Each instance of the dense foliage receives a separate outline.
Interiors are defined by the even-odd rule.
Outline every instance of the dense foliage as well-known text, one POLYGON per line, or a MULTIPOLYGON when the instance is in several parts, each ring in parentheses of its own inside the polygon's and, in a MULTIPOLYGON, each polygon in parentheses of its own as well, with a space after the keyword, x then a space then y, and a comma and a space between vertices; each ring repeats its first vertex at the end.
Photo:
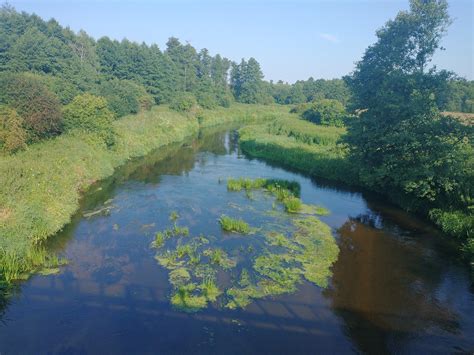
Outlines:
POLYGON ((2 89, 0 93, 0 104, 7 105, 16 111, 22 118, 22 124, 27 133, 27 138, 29 142, 34 142, 40 139, 51 137, 60 133, 61 129, 62 116, 60 103, 58 99, 38 78, 33 75, 27 74, 1 73, 0 78, 0 86, 2 89))
POLYGON ((193 95, 184 93, 180 95, 179 95, 173 99, 169 106, 172 109, 179 112, 189 112, 194 108, 196 107, 197 103, 196 99, 193 95))
MULTIPOLYGON (((361 181, 370 188, 388 193, 399 203, 407 208, 425 213, 434 208, 441 208, 446 211, 457 210, 469 215, 466 220, 473 218, 474 198, 473 129, 460 123, 454 119, 440 114, 439 105, 448 86, 449 73, 427 67, 450 21, 445 0, 411 0, 410 10, 401 12, 377 32, 377 42, 368 48, 355 70, 346 80, 353 93, 352 97, 355 105, 364 110, 360 116, 351 126, 345 140, 350 149, 351 159, 359 163, 361 181)), ((432 217, 439 217, 441 213, 431 213, 432 217)), ((473 235, 472 228, 465 236, 473 235)))
POLYGON ((474 81, 468 81, 464 79, 460 78, 455 78, 450 80, 448 84, 448 90, 446 94, 445 103, 441 108, 446 111, 455 112, 474 113, 474 81))
POLYGON ((21 117, 16 113, 16 111, 6 106, 0 106, 0 149, 9 153, 15 152, 25 147, 26 145, 26 132, 23 127, 23 121, 21 117))
POLYGON ((351 94, 349 88, 342 79, 337 79, 327 80, 321 79, 315 80, 311 78, 305 81, 300 80, 291 85, 280 81, 276 83, 270 83, 270 92, 276 102, 282 104, 296 104, 325 99, 337 100, 345 106, 349 106, 351 99, 351 94))
POLYGON ((248 61, 242 60, 240 64, 233 64, 231 74, 231 86, 235 97, 238 102, 253 104, 258 103, 262 104, 269 103, 272 101, 270 96, 265 92, 264 88, 263 75, 259 63, 254 58, 250 58, 248 61))
POLYGON ((114 120, 114 114, 108 109, 107 102, 104 98, 96 96, 87 93, 75 97, 72 102, 67 105, 64 109, 64 127, 66 131, 78 130, 83 132, 95 134, 98 136, 109 146, 113 145, 115 141, 115 133, 112 124, 114 120))
POLYGON ((103 97, 107 100, 109 109, 115 113, 116 117, 121 117, 130 114, 137 113, 141 110, 149 110, 153 104, 153 98, 146 91, 143 86, 141 86, 132 81, 128 80, 112 79, 104 82, 99 86, 97 94, 103 97))
POLYGON ((315 101, 309 105, 304 110, 301 114, 303 118, 311 122, 322 125, 331 126, 335 126, 340 127, 344 126, 344 121, 347 115, 344 106, 340 102, 336 100, 326 99, 321 99, 315 101))

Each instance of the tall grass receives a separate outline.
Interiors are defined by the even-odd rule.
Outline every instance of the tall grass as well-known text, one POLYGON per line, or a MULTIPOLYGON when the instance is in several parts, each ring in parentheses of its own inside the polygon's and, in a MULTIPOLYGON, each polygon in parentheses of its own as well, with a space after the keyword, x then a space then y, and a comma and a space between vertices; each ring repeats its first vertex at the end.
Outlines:
POLYGON ((225 215, 222 215, 219 220, 221 227, 224 231, 237 233, 244 234, 249 234, 252 230, 248 223, 241 219, 235 219, 225 215))
POLYGON ((312 175, 353 184, 357 182, 357 168, 348 162, 346 149, 336 143, 345 131, 341 128, 333 127, 322 127, 298 119, 294 117, 261 125, 248 126, 239 130, 240 144, 243 151, 251 156, 279 163, 285 166, 305 172, 312 175))
POLYGON ((220 107, 212 110, 203 110, 197 113, 197 117, 200 125, 202 128, 206 128, 231 123, 256 123, 270 121, 278 118, 289 117, 288 107, 280 105, 267 105, 243 104, 235 103, 229 108, 224 108, 220 107))

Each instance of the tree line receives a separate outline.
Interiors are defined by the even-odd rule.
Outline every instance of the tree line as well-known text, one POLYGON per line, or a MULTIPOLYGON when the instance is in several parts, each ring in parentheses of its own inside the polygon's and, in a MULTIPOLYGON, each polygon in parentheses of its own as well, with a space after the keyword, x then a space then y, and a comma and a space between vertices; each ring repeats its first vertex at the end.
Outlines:
MULTIPOLYGON (((212 56, 207 49, 196 50, 190 43, 183 44, 175 37, 169 39, 164 50, 153 44, 137 43, 124 39, 120 41, 104 37, 96 40, 83 31, 76 32, 62 26, 54 19, 45 21, 36 15, 17 11, 9 5, 3 5, 0 11, 0 80, 2 87, 0 98, 1 109, 0 144, 7 151, 15 151, 30 143, 59 134, 72 125, 64 124, 62 106, 71 104, 77 96, 87 93, 106 100, 107 108, 114 119, 149 108, 154 104, 168 104, 176 110, 188 110, 196 106, 209 109, 219 106, 228 107, 233 101, 251 104, 292 104, 315 103, 315 107, 338 106, 338 104, 320 100, 336 100, 350 111, 355 108, 350 87, 343 79, 324 80, 312 78, 292 84, 268 82, 264 80, 260 64, 253 58, 236 63, 218 54, 212 56)), ((467 112, 473 111, 473 81, 451 78, 438 96, 438 107, 445 110, 467 112)), ((75 100, 91 106, 83 108, 92 112, 98 101, 89 95, 82 99, 75 100)), ((84 122, 78 125, 84 127, 84 122)))

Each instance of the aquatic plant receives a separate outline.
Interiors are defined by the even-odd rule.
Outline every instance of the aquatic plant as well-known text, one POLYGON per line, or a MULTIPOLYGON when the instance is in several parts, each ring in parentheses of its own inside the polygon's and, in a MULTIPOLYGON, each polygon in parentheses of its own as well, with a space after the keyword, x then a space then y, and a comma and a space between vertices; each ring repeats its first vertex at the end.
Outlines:
POLYGON ((231 178, 227 180, 227 187, 228 191, 241 191, 242 189, 249 190, 262 188, 266 183, 267 181, 266 179, 256 178, 258 179, 241 178, 235 179, 231 178))
POLYGON ((302 204, 300 210, 301 213, 306 214, 310 214, 322 216, 325 216, 330 214, 330 211, 327 209, 321 206, 314 205, 302 204))
POLYGON ((182 266, 186 263, 182 260, 178 260, 177 252, 173 252, 168 250, 167 251, 161 254, 157 254, 155 257, 159 264, 169 270, 172 270, 182 266))
POLYGON ((243 269, 240 276, 239 284, 241 287, 245 287, 250 285, 251 283, 251 281, 249 273, 247 269, 243 269))
POLYGON ((261 229, 252 229, 245 221, 222 215, 219 222, 224 231, 246 234, 263 229, 265 233, 264 238, 248 239, 249 245, 239 245, 239 255, 231 258, 225 250, 219 247, 206 247, 210 240, 203 236, 189 236, 189 229, 177 225, 178 216, 171 218, 174 226, 156 234, 154 244, 162 245, 156 257, 160 265, 169 270, 169 281, 174 290, 170 301, 175 308, 188 312, 195 312, 207 306, 208 302, 215 302, 222 294, 224 306, 232 309, 246 307, 255 299, 295 292, 299 284, 305 279, 314 284, 323 287, 327 286, 327 280, 330 275, 330 267, 337 257, 338 249, 329 227, 314 216, 328 212, 323 207, 303 204, 299 197, 299 184, 285 180, 261 179, 240 179, 228 180, 228 191, 253 191, 259 189, 263 190, 274 196, 277 203, 285 208, 269 214, 281 221, 286 220, 292 224, 284 227, 279 224, 268 223, 261 229), (232 284, 227 289, 219 287, 216 276, 221 272, 231 273, 232 284), (239 276, 229 270, 237 266, 237 261, 248 260, 250 267, 241 269, 239 276), (175 236, 177 240, 171 244, 172 250, 165 251, 163 247, 167 240, 175 236))
POLYGON ((179 216, 178 212, 174 211, 172 211, 169 217, 169 220, 175 222, 179 219, 180 216, 179 216))
POLYGON ((238 233, 243 234, 247 234, 251 233, 252 229, 250 227, 246 222, 241 219, 236 219, 229 217, 225 215, 222 215, 219 220, 219 222, 221 226, 224 231, 238 233))
POLYGON ((219 248, 209 248, 209 249, 204 250, 203 255, 209 257, 210 262, 223 268, 224 269, 228 269, 232 268, 236 266, 236 262, 230 258, 229 257, 225 251, 219 248))
POLYGON ((172 295, 171 300, 171 304, 176 308, 182 311, 191 313, 196 312, 203 308, 207 306, 207 298, 201 295, 196 295, 191 293, 197 289, 197 285, 193 283, 188 284, 179 286, 176 292, 172 295))
POLYGON ((21 255, 21 252, 0 249, 0 276, 8 283, 15 280, 26 280, 34 273, 39 273, 46 275, 57 273, 60 271, 59 267, 67 264, 67 260, 59 257, 56 254, 49 252, 46 248, 38 247, 33 249, 29 249, 25 255, 21 255))
POLYGON ((217 299, 222 293, 222 292, 218 287, 213 277, 206 277, 203 282, 199 285, 199 287, 202 291, 204 296, 207 300, 211 302, 215 302, 217 299))
POLYGON ((190 274, 187 269, 183 267, 180 267, 170 271, 169 276, 169 281, 173 286, 178 287, 185 284, 190 281, 191 277, 190 274))
POLYGON ((296 213, 300 211, 302 207, 302 203, 300 199, 296 197, 291 196, 286 198, 282 201, 285 207, 285 210, 290 213, 296 213))
POLYGON ((176 249, 176 254, 178 258, 183 258, 187 256, 191 256, 194 254, 195 250, 190 244, 185 244, 183 245, 178 245, 176 249))
POLYGON ((165 234, 161 232, 157 232, 155 236, 155 238, 153 242, 152 241, 152 246, 156 248, 161 248, 165 243, 166 239, 165 234))

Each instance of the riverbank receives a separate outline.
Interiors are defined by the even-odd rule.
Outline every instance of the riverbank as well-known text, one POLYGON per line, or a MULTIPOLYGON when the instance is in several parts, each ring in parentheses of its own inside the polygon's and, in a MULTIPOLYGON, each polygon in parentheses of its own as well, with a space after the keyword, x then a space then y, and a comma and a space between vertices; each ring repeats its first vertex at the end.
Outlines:
POLYGON ((64 261, 50 255, 41 248, 42 243, 62 229, 69 221, 78 208, 81 195, 92 184, 113 174, 116 168, 133 158, 143 156, 154 150, 172 143, 184 141, 198 132, 201 127, 208 127, 235 122, 247 122, 274 118, 287 113, 287 107, 236 104, 227 109, 203 110, 195 114, 181 114, 162 106, 156 107, 136 115, 128 116, 113 123, 117 137, 117 142, 111 149, 87 134, 68 134, 31 146, 27 150, 13 155, 0 157, 0 240, 0 272, 6 281, 27 278, 31 272, 39 271, 52 272, 64 261))
MULTIPOLYGON (((345 132, 344 128, 318 126, 308 122, 297 119, 295 115, 269 122, 268 124, 247 126, 239 131, 241 148, 247 154, 252 157, 264 159, 314 176, 367 188, 359 179, 358 168, 347 157, 347 150, 337 142, 345 132)), ((439 208, 432 208, 424 217, 428 218, 440 229, 459 244, 463 253, 472 262, 474 258, 474 215, 461 211, 444 210, 439 208)), ((397 204, 397 196, 386 196, 397 204)))

